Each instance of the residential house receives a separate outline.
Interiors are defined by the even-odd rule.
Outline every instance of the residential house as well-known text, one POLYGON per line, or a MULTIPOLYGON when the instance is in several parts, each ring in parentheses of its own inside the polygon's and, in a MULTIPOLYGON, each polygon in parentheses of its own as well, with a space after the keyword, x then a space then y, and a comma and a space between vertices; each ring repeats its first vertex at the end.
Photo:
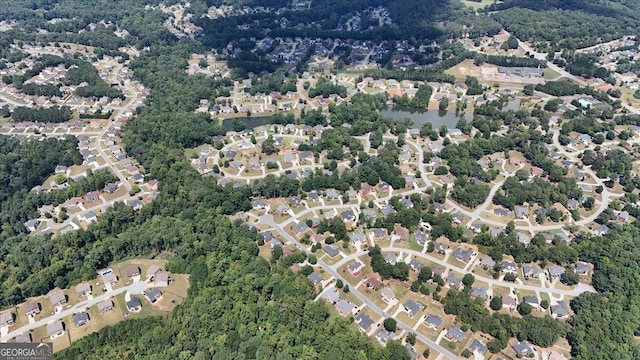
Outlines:
POLYGON ((544 172, 545 171, 541 168, 535 166, 531 166, 530 172, 531 176, 542 176, 544 172))
POLYGON ((409 236, 409 232, 408 229, 401 227, 400 228, 396 228, 393 232, 392 238, 396 241, 403 241, 407 240, 409 236))
POLYGON ((149 302, 154 303, 161 298, 162 294, 160 290, 155 287, 153 287, 148 289, 143 292, 143 295, 149 302))
POLYGON ((78 297, 86 296, 91 293, 91 285, 87 283, 80 283, 75 287, 75 291, 78 297))
POLYGON ((346 300, 341 300, 336 303, 336 307, 341 316, 345 317, 346 316, 351 315, 355 307, 353 304, 346 300))
POLYGON ((387 229, 385 228, 375 228, 372 233, 374 238, 379 239, 383 238, 387 236, 387 229))
POLYGON ((171 280, 168 272, 160 271, 154 276, 154 286, 157 287, 167 287, 168 285, 171 280))
POLYGON ((524 206, 515 206, 514 209, 516 219, 524 219, 528 218, 529 214, 529 208, 524 206))
POLYGON ((495 266, 495 261, 491 258, 487 256, 483 256, 479 261, 479 265, 486 270, 491 269, 495 266))
POLYGON ((375 333, 375 338, 382 346, 386 346, 387 342, 391 339, 393 338, 393 333, 389 332, 383 328, 379 330, 375 333))
POLYGON ((523 277, 526 279, 533 278, 538 278, 538 277, 540 273, 540 269, 535 265, 523 265, 522 270, 523 277))
POLYGON ((414 258, 412 259, 411 259, 409 264, 412 270, 416 272, 420 272, 420 271, 425 265, 414 258))
POLYGON ((136 265, 131 265, 125 268, 125 272, 126 276, 130 279, 136 276, 140 276, 141 272, 140 267, 139 267, 136 265))
POLYGON ((134 313, 140 312, 142 308, 142 305, 138 297, 132 297, 131 300, 130 300, 126 302, 126 306, 128 311, 134 313))
POLYGON ((360 330, 366 333, 369 331, 374 322, 367 314, 363 313, 359 313, 355 318, 355 321, 358 326, 360 330))
POLYGON ((75 326, 78 327, 84 326, 90 319, 89 314, 85 311, 84 311, 77 314, 73 315, 73 321, 75 326))
POLYGON ((626 211, 621 211, 618 215, 617 217, 617 221, 621 223, 625 223, 628 221, 629 217, 629 213, 626 211))
POLYGON ((387 303, 391 303, 391 302, 396 300, 395 294, 393 292, 390 288, 384 288, 381 292, 381 294, 382 300, 386 302, 387 303))
POLYGON ((323 247, 323 251, 331 258, 335 258, 340 252, 340 250, 337 246, 333 245, 327 245, 323 247))
POLYGON ((517 299, 505 294, 501 295, 503 306, 503 308, 507 308, 510 311, 515 311, 517 308, 517 299))
POLYGON ((449 274, 445 280, 446 283, 449 287, 454 288, 462 288, 463 284, 461 279, 456 275, 452 273, 450 274, 449 274))
POLYGON ((397 256, 394 254, 388 254, 384 255, 384 261, 391 265, 395 265, 397 262, 397 256))
POLYGON ((437 315, 429 314, 424 321, 424 325, 434 330, 438 330, 442 324, 443 320, 442 320, 441 316, 437 315))
POLYGON ((522 357, 528 357, 529 354, 533 354, 533 350, 527 343, 523 342, 520 342, 512 346, 517 355, 521 356, 522 357))
POLYGON ((67 300, 65 294, 62 292, 58 292, 60 293, 56 293, 49 297, 51 304, 54 308, 58 306, 62 306, 62 305, 66 304, 67 300))
POLYGON ((111 310, 114 308, 113 303, 111 299, 105 299, 97 304, 97 308, 99 313, 103 313, 111 310))
POLYGON ((25 313, 28 317, 33 317, 41 312, 41 308, 40 304, 36 301, 28 301, 23 305, 23 309, 25 313))
POLYGON ((358 244, 358 243, 362 244, 366 244, 367 242, 366 235, 365 237, 364 233, 353 233, 350 235, 350 239, 354 244, 358 244))
POLYGON ((556 305, 554 305, 550 306, 550 312, 552 317, 559 319, 564 319, 569 317, 569 312, 568 307, 565 301, 561 301, 556 305))
POLYGON ((487 346, 484 343, 477 339, 474 339, 471 343, 468 348, 471 352, 475 354, 481 355, 483 356, 488 350, 487 346))
POLYGON ((534 309, 538 309, 540 305, 540 302, 537 296, 535 295, 525 295, 523 298, 523 302, 528 304, 532 306, 534 309))
POLYGON ((517 268, 516 264, 514 262, 508 261, 503 261, 501 265, 502 271, 506 273, 507 272, 515 273, 517 268))
POLYGON ((114 273, 112 272, 103 276, 103 282, 105 285, 108 284, 115 285, 113 284, 117 283, 118 279, 117 275, 114 273))
POLYGON ((256 200, 252 202, 252 208, 256 210, 262 210, 266 209, 268 205, 265 201, 260 200, 256 200))
POLYGON ((15 318, 15 317, 14 313, 12 311, 0 314, 0 327, 10 326, 10 325, 14 324, 15 318))
POLYGON ((347 210, 342 213, 342 217, 344 221, 356 221, 357 218, 353 210, 349 209, 350 210, 347 210))
POLYGON ((561 278, 561 276, 565 273, 565 269, 561 266, 553 265, 554 266, 550 266, 547 270, 547 272, 549 276, 549 280, 552 281, 561 278))
POLYGON ((447 329, 446 338, 450 340, 451 341, 458 342, 462 342, 464 339, 464 332, 457 326, 452 326, 447 329))
POLYGON ((382 287, 383 284, 382 283, 378 278, 374 277, 370 277, 366 279, 365 284, 366 286, 374 289, 375 290, 376 290, 382 287))
POLYGON ((543 360, 568 360, 565 356, 555 351, 551 351, 547 354, 549 355, 543 360))
POLYGON ((365 220, 375 220, 377 217, 378 216, 375 210, 373 209, 368 209, 368 208, 362 210, 362 215, 364 216, 365 220))
POLYGON ((358 276, 361 272, 364 267, 364 266, 360 261, 356 260, 349 265, 348 266, 348 271, 354 276, 358 276))
POLYGON ((325 300, 332 304, 337 303, 335 302, 339 300, 339 295, 335 287, 332 287, 332 288, 324 292, 323 295, 322 295, 325 300))
POLYGON ((382 215, 385 217, 396 213, 396 211, 392 205, 390 204, 386 204, 381 210, 382 215))
POLYGON ((305 222, 301 221, 299 221, 299 222, 294 225, 293 224, 292 230, 296 235, 300 235, 310 229, 309 228, 305 222))
POLYGON ((41 222, 39 219, 30 219, 24 223, 25 228, 30 232, 32 232, 36 230, 37 229, 41 222))
POLYGON ((588 275, 592 275, 593 273, 593 266, 590 264, 583 262, 577 262, 575 266, 575 270, 578 275, 582 275, 583 276, 588 275))
POLYGON ((435 242, 434 245, 434 250, 438 253, 444 255, 448 249, 449 247, 449 246, 441 242, 435 242))
POLYGON ((316 286, 320 285, 323 280, 323 279, 322 275, 316 272, 312 272, 312 273, 308 275, 308 279, 309 279, 313 282, 314 286, 316 286))
POLYGON ((464 251, 462 247, 458 247, 454 252, 454 257, 458 260, 464 263, 469 263, 469 262, 475 254, 473 250, 474 249, 469 248, 465 250, 464 251))
POLYGON ((31 333, 27 332, 24 333, 19 335, 18 334, 15 338, 15 342, 18 343, 30 343, 32 342, 32 338, 31 333))
POLYGON ((421 310, 422 306, 416 302, 411 299, 408 299, 403 305, 404 310, 407 312, 410 318, 414 318, 418 313, 421 310))
POLYGON ((149 279, 150 279, 156 275, 161 269, 159 266, 155 265, 150 265, 148 269, 147 267, 146 274, 146 278, 149 279))
POLYGON ((452 216, 451 214, 453 224, 460 225, 464 220, 464 216, 459 214, 453 214, 452 216))
POLYGON ((508 217, 509 213, 509 210, 502 208, 497 208, 493 211, 495 215, 502 217, 508 217))
POLYGON ((64 328, 64 324, 59 319, 55 321, 47 324, 46 328, 47 330, 47 335, 48 335, 50 339, 54 339, 64 334, 65 332, 64 328))
POLYGON ((487 294, 488 289, 484 287, 473 287, 470 295, 471 295, 472 298, 479 298, 485 300, 489 299, 488 298, 488 292, 487 294))

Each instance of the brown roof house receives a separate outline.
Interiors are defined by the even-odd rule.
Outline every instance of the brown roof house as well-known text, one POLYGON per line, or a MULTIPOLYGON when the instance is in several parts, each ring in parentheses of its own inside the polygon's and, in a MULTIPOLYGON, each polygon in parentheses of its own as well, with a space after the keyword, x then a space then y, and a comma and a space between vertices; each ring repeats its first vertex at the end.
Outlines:
POLYGON ((23 306, 24 311, 27 316, 34 317, 35 315, 40 313, 41 309, 40 304, 36 301, 27 301, 23 306))
POLYGON ((99 312, 101 313, 106 312, 112 310, 114 306, 112 300, 108 299, 105 299, 97 304, 98 313, 99 312))
POLYGON ((126 266, 125 272, 126 276, 130 279, 136 276, 139 276, 141 273, 140 267, 139 267, 136 265, 131 265, 127 267, 126 266))
POLYGON ((81 297, 82 296, 87 296, 90 292, 91 294, 91 285, 87 283, 79 283, 75 288, 75 289, 77 296, 81 297))

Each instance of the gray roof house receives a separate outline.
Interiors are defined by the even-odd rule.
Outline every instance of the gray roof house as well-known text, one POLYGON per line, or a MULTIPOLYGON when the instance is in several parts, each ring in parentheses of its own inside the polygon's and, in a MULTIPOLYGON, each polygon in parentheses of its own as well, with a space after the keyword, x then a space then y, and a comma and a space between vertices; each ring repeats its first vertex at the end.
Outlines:
POLYGON ((474 339, 468 348, 471 352, 481 354, 479 355, 484 355, 487 351, 488 349, 486 345, 479 340, 478 339, 474 339))
POLYGON ((154 303, 161 298, 162 294, 160 290, 156 287, 152 287, 144 291, 143 294, 144 296, 149 302, 154 303))
POLYGON ((363 233, 353 233, 350 235, 350 239, 355 245, 355 243, 359 243, 363 244, 367 242, 366 237, 363 233))
POLYGON ((360 272, 364 266, 360 261, 356 260, 347 266, 349 267, 347 267, 350 273, 354 276, 358 276, 360 273, 360 272))
POLYGON ((346 221, 354 221, 356 220, 356 216, 354 212, 354 211, 349 209, 349 210, 344 211, 342 214, 342 218, 346 221))
POLYGON ((409 264, 412 270, 416 271, 414 272, 419 272, 425 265, 414 258, 413 260, 412 258, 409 264))
POLYGON ((575 266, 575 271, 580 275, 591 275, 593 272, 593 268, 590 264, 583 262, 577 262, 575 266))
POLYGON ((141 310, 142 306, 141 302, 140 302, 139 298, 135 297, 132 297, 131 300, 127 301, 126 304, 127 310, 130 312, 138 312, 141 310))
POLYGON ((525 218, 529 216, 529 208, 527 207, 519 206, 515 206, 514 209, 515 214, 516 218, 520 219, 525 218))
POLYGON ((551 279, 557 279, 561 277, 565 272, 565 270, 564 268, 560 266, 554 265, 555 266, 550 266, 547 271, 551 279))
POLYGON ((300 221, 292 227, 292 231, 296 234, 300 234, 308 230, 309 230, 309 228, 305 222, 301 221, 300 221))
POLYGON ((386 206, 382 208, 381 212, 383 216, 387 217, 388 216, 396 213, 395 209, 394 208, 391 204, 387 204, 386 206))
POLYGON ((324 292, 323 297, 326 300, 330 303, 333 304, 337 301, 339 300, 339 295, 336 289, 337 288, 331 288, 331 289, 324 292))
POLYGON ((416 242, 420 245, 425 245, 428 240, 429 237, 428 234, 422 231, 417 231, 414 235, 416 242))
POLYGON ((18 334, 15 338, 15 342, 18 343, 31 343, 32 341, 31 333, 27 332, 24 333, 19 335, 18 334))
POLYGON ((443 321, 441 317, 442 316, 437 315, 429 314, 424 321, 424 324, 428 327, 433 329, 436 330, 441 326, 443 321))
POLYGON ((569 313, 567 305, 565 301, 561 301, 556 305, 554 305, 550 306, 550 312, 552 317, 561 319, 569 317, 569 313))
POLYGON ((397 256, 393 254, 388 254, 384 255, 384 261, 391 265, 395 265, 397 262, 397 256))
POLYGON ((78 296, 85 296, 89 293, 91 293, 91 285, 87 283, 80 283, 75 287, 75 291, 78 296))
POLYGON ((505 272, 515 272, 517 268, 516 264, 514 262, 508 261, 502 261, 502 271, 505 272))
POLYGON ((374 322, 368 315, 364 313, 360 313, 355 317, 355 321, 358 325, 361 330, 366 333, 371 327, 374 323, 374 322))
POLYGON ((471 292, 471 296, 475 298, 478 298, 486 300, 488 298, 487 289, 488 288, 482 287, 473 287, 471 292))
POLYGON ((523 302, 528 304, 535 308, 538 308, 540 304, 538 297, 534 295, 527 295, 523 297, 523 302))
POLYGON ((337 246, 333 245, 327 245, 323 247, 323 251, 331 258, 335 258, 340 252, 340 250, 337 246))
POLYGON ((524 265, 522 269, 523 276, 526 278, 536 278, 538 277, 540 273, 540 269, 535 265, 524 265))
POLYGON ((491 258, 487 256, 483 256, 479 261, 479 265, 484 268, 487 269, 492 269, 495 265, 495 261, 491 258))
POLYGON ((470 249, 463 250, 461 246, 454 251, 454 257, 458 260, 464 263, 468 263, 471 259, 473 257, 474 253, 473 249, 469 248, 470 249))
POLYGON ((384 329, 381 329, 376 332, 375 337, 375 338, 381 345, 386 346, 387 342, 393 337, 393 333, 390 332, 384 329))
POLYGON ((448 275, 446 279, 446 283, 451 287, 462 287, 462 281, 459 277, 452 273, 448 275))
POLYGON ((444 254, 449 247, 449 246, 441 242, 435 242, 434 245, 434 249, 437 253, 444 254))
POLYGON ((312 273, 308 275, 308 277, 314 284, 315 287, 323 281, 323 279, 322 275, 316 272, 312 272, 312 273))
POLYGON ((47 333, 50 338, 54 338, 63 334, 64 334, 64 324, 59 320, 54 321, 54 322, 47 324, 46 329, 47 329, 47 333))
POLYGON ((416 302, 410 299, 403 304, 404 308, 412 319, 414 317, 418 314, 422 306, 416 302))
POLYGON ((40 304, 36 301, 28 301, 23 305, 23 309, 26 315, 32 317, 40 313, 41 309, 40 304))
POLYGON ((460 328, 460 327, 456 326, 452 326, 447 329, 447 333, 446 336, 449 340, 458 342, 462 342, 464 339, 464 334, 460 328))
POLYGON ((395 295, 391 289, 389 288, 383 288, 385 289, 381 290, 381 296, 383 300, 387 303, 388 303, 394 300, 395 299, 395 295))
POLYGON ((97 308, 100 313, 112 310, 113 308, 113 304, 112 300, 108 299, 105 299, 97 304, 97 308))
POLYGON ((51 303, 54 307, 63 305, 64 304, 67 302, 65 294, 61 292, 54 294, 49 298, 49 299, 51 303))
POLYGON ((0 314, 0 327, 12 325, 14 323, 15 319, 13 312, 8 312, 0 314))
POLYGON ((352 313, 352 312, 355 307, 353 304, 346 300, 340 300, 336 305, 337 309, 341 316, 346 316, 352 313))
POLYGON ((80 327, 84 325, 90 320, 89 315, 88 313, 83 311, 83 312, 76 314, 73 316, 73 320, 74 324, 76 327, 80 327))
POLYGON ((520 342, 512 346, 516 353, 521 356, 525 356, 529 354, 533 353, 533 349, 526 343, 524 342, 520 342))

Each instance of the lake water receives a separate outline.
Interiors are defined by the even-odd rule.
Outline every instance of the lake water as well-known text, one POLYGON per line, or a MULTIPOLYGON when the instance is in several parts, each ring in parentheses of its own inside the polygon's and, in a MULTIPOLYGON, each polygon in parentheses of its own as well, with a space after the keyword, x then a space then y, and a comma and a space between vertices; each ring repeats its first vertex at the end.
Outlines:
MULTIPOLYGON (((431 123, 434 129, 438 129, 443 124, 452 129, 456 127, 456 124, 460 116, 456 116, 455 111, 448 111, 444 116, 440 116, 437 110, 432 110, 425 112, 418 112, 405 110, 397 107, 388 107, 380 111, 381 115, 386 118, 399 119, 399 120, 407 118, 411 119, 413 122, 412 128, 421 128, 424 123, 431 123)), ((464 114, 464 116, 468 122, 472 121, 472 114, 464 114)))

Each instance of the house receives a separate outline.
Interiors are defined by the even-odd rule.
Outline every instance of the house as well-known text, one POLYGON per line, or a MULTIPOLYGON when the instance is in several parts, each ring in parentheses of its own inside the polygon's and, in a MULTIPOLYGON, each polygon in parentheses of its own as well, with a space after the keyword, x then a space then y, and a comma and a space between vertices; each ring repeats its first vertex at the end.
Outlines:
POLYGON ((340 300, 340 301, 336 303, 336 307, 341 316, 346 316, 351 314, 355 308, 353 304, 346 300, 340 300))
POLYGON ((463 333, 459 326, 452 326, 447 329, 446 338, 450 340, 450 341, 461 342, 464 340, 464 331, 463 333))
POLYGON ((97 221, 97 217, 94 211, 92 210, 90 210, 85 213, 84 218, 88 223, 93 223, 97 221))
POLYGON ((326 300, 330 303, 333 304, 337 301, 339 300, 339 295, 335 287, 332 287, 332 288, 324 292, 323 297, 326 300))
POLYGON ((80 283, 75 287, 75 291, 78 297, 87 296, 90 292, 91 294, 91 285, 87 283, 80 283))
POLYGON ((424 268, 425 265, 414 258, 412 258, 409 264, 412 270, 416 272, 420 272, 421 269, 424 268))
POLYGON ((569 317, 569 312, 568 307, 565 301, 561 301, 556 305, 554 305, 550 306, 550 312, 552 317, 559 319, 564 319, 568 317, 569 317))
POLYGON ((31 343, 32 341, 31 333, 27 332, 24 333, 19 335, 18 334, 15 338, 15 342, 18 343, 31 343))
POLYGON ((350 210, 347 210, 342 213, 342 217, 344 221, 355 221, 357 217, 356 216, 353 210, 349 209, 350 210))
POLYGON ((105 285, 107 284, 114 285, 116 282, 117 284, 118 279, 117 275, 114 273, 112 272, 103 276, 103 282, 105 285))
POLYGON ((595 230, 596 234, 602 236, 602 235, 606 235, 609 231, 609 227, 605 225, 602 225, 595 230))
POLYGON ((385 228, 375 228, 374 230, 373 228, 373 233, 372 233, 374 238, 379 238, 377 239, 383 238, 387 236, 387 229, 385 228))
POLYGON ((537 296, 535 295, 527 295, 523 297, 523 302, 528 304, 532 306, 533 308, 538 309, 540 305, 540 302, 537 296))
POLYGON ((157 288, 155 286, 144 291, 143 294, 144 296, 149 302, 154 303, 162 297, 161 291, 157 288))
POLYGON ((442 320, 441 316, 437 315, 429 314, 424 321, 424 325, 434 330, 438 330, 442 324, 443 320, 442 320))
POLYGON ((403 241, 407 240, 409 236, 409 232, 408 229, 400 227, 401 228, 394 229, 392 238, 393 238, 397 241, 403 241))
POLYGON ((59 292, 49 297, 51 304, 54 308, 58 306, 62 306, 62 305, 66 304, 67 300, 66 297, 63 292, 59 292))
POLYGON ((74 315, 73 316, 73 320, 74 324, 76 327, 80 327, 86 324, 90 319, 89 314, 85 311, 82 312, 74 315))
POLYGON ((479 261, 479 265, 486 270, 491 269, 495 266, 495 261, 489 257, 487 256, 483 256, 479 261))
POLYGON ((416 241, 419 245, 424 246, 427 242, 429 237, 428 234, 422 231, 416 231, 418 232, 414 233, 414 237, 416 241))
POLYGON ((468 348, 471 352, 475 354, 484 355, 488 350, 487 346, 484 343, 477 339, 474 339, 468 348))
POLYGON ((256 200, 252 202, 252 208, 256 210, 263 210, 267 208, 268 204, 264 201, 258 200, 256 200))
POLYGON ((66 174, 68 170, 67 166, 61 165, 57 165, 55 168, 55 174, 66 174))
POLYGON ((110 299, 105 299, 97 304, 97 306, 98 312, 103 313, 111 310, 114 308, 113 303, 110 299))
POLYGON ((512 346, 517 355, 519 355, 522 357, 526 357, 530 354, 533 354, 533 350, 529 345, 524 342, 520 342, 512 346))
POLYGON ((502 271, 504 272, 508 272, 515 273, 517 268, 516 264, 513 262, 507 261, 503 261, 501 265, 502 271))
POLYGON ((408 299, 403 305, 404 310, 407 312, 410 317, 410 318, 414 318, 418 313, 422 307, 421 305, 411 299, 408 299))
POLYGON ((538 278, 539 274, 540 274, 540 270, 537 266, 533 265, 524 265, 522 269, 522 273, 524 278, 526 279, 533 278, 538 278))
POLYGON ((125 268, 125 272, 126 276, 130 279, 141 274, 141 272, 140 268, 136 265, 131 265, 125 268))
POLYGON ((301 205, 302 203, 302 199, 299 197, 295 197, 289 200, 289 205, 292 207, 296 207, 301 205))
POLYGON ((504 294, 501 295, 503 306, 503 308, 507 308, 511 311, 515 311, 517 307, 517 300, 514 298, 508 295, 504 294))
POLYGON ((376 290, 382 287, 383 284, 382 283, 378 278, 374 277, 370 277, 366 279, 365 284, 366 286, 374 289, 375 290, 376 290))
POLYGON ((13 312, 5 312, 7 313, 0 314, 0 327, 2 327, 9 326, 13 324, 15 320, 15 317, 13 312))
POLYGON ((337 246, 333 245, 327 245, 323 247, 323 251, 331 258, 335 258, 340 252, 340 250, 337 246))
POLYGON ((360 244, 364 244, 367 242, 366 237, 363 233, 352 233, 350 236, 350 240, 355 244, 360 243, 360 244))
POLYGON ((434 250, 438 253, 444 255, 448 249, 449 247, 449 246, 441 242, 435 242, 434 245, 434 250))
POLYGON ((469 262, 474 255, 474 253, 473 249, 469 248, 470 249, 463 250, 461 246, 454 251, 454 257, 458 260, 464 263, 469 263, 469 262))
POLYGON ((382 346, 386 346, 387 342, 393 337, 393 333, 389 332, 383 328, 379 330, 375 333, 375 338, 382 346))
POLYGON ((515 206, 514 209, 516 219, 524 219, 528 218, 529 214, 529 209, 528 207, 520 206, 515 206))
POLYGON ((127 301, 126 304, 127 310, 130 312, 136 313, 141 311, 142 305, 138 297, 132 297, 131 300, 127 301))
POLYGON ((93 192, 86 193, 84 197, 86 201, 90 202, 99 200, 99 194, 97 191, 93 191, 93 192))
POLYGON ((577 262, 575 266, 575 270, 578 275, 584 275, 582 276, 588 275, 592 275, 593 271, 593 269, 592 265, 584 262, 577 262))
POLYGON ((25 228, 30 232, 32 232, 36 230, 37 229, 41 222, 39 219, 30 219, 24 223, 25 228))
POLYGON ((373 209, 363 209, 362 212, 363 215, 366 220, 375 220, 377 217, 378 216, 375 210, 373 209))
POLYGON ((148 269, 146 271, 146 276, 149 280, 150 279, 153 277, 161 270, 159 266, 155 265, 150 265, 148 269))
POLYGON ((361 313, 355 317, 355 321, 363 332, 367 333, 371 327, 374 323, 374 322, 367 314, 361 313))
POLYGON ((565 356, 555 351, 551 351, 547 354, 549 355, 543 360, 568 360, 565 356))
POLYGON ((386 204, 381 210, 382 215, 385 217, 389 216, 396 213, 396 211, 394 207, 390 204, 386 204))
POLYGON ((292 227, 292 231, 297 235, 299 235, 304 232, 308 230, 309 230, 309 228, 305 222, 301 221, 297 223, 292 227))
POLYGON ((323 279, 322 275, 316 272, 312 272, 312 273, 308 275, 308 279, 310 279, 314 284, 314 286, 318 286, 323 280, 323 279))
POLYGON ((56 321, 49 323, 46 327, 48 336, 52 339, 54 339, 64 334, 65 332, 64 328, 64 324, 60 320, 56 320, 56 321))
POLYGON ((451 216, 453 224, 460 225, 464 220, 464 216, 459 214, 454 214, 451 216))
POLYGON ((473 287, 471 293, 471 297, 474 298, 479 298, 484 300, 488 299, 487 288, 483 287, 473 287))
POLYGON ((395 294, 393 292, 390 288, 384 288, 381 292, 381 294, 382 300, 386 302, 387 303, 389 303, 396 300, 395 294))
POLYGON ((621 223, 625 223, 627 222, 629 217, 629 213, 627 211, 623 211, 619 213, 617 217, 617 221, 621 223))
POLYGON ((494 209, 494 214, 501 217, 508 217, 509 213, 509 210, 502 208, 498 208, 494 209))
POLYGON ((357 260, 348 265, 348 271, 354 276, 358 276, 363 268, 364 268, 364 265, 359 261, 357 260))
POLYGON ((340 196, 337 190, 333 189, 327 189, 325 193, 325 197, 330 200, 337 200, 341 197, 340 196))
POLYGON ((448 286, 452 288, 454 287, 461 288, 463 285, 462 281, 459 277, 452 273, 450 274, 449 274, 445 280, 445 281, 448 286))
POLYGON ((38 302, 34 301, 28 301, 23 305, 23 309, 25 313, 28 317, 33 317, 38 314, 40 313, 41 309, 40 305, 38 302))
POLYGON ((554 265, 555 266, 550 266, 547 270, 548 275, 549 275, 551 281, 558 279, 565 273, 565 269, 564 268, 560 266, 554 265))
POLYGON ((535 166, 531 166, 530 172, 531 176, 539 176, 543 175, 544 171, 543 169, 535 166))
POLYGON ((155 275, 154 280, 154 286, 157 287, 167 287, 170 281, 169 273, 162 271, 160 271, 155 275))

